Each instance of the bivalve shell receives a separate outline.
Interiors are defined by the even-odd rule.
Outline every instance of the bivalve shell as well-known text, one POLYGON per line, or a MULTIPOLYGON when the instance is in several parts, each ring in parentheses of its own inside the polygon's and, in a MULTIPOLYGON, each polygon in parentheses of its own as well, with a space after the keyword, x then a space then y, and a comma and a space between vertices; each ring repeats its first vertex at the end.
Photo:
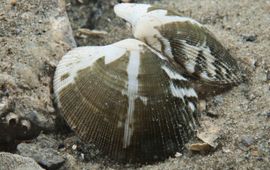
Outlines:
POLYGON ((57 67, 54 79, 54 89, 58 105, 64 118, 73 130, 84 140, 88 142, 92 142, 102 151, 113 159, 122 162, 150 162, 164 159, 182 150, 186 142, 193 136, 197 121, 196 109, 197 101, 197 95, 193 88, 191 88, 188 80, 161 55, 153 50, 142 42, 134 39, 127 39, 107 46, 83 47, 75 48, 66 54, 59 63, 57 67))
POLYGON ((114 9, 116 14, 132 24, 133 33, 134 37, 145 42, 147 44, 167 58, 173 64, 179 68, 193 79, 199 80, 208 86, 215 86, 219 87, 224 86, 230 86, 238 84, 243 81, 243 75, 238 66, 236 61, 226 49, 206 27, 193 19, 186 17, 179 16, 177 13, 166 9, 155 7, 148 4, 140 4, 124 3, 116 5, 114 9))

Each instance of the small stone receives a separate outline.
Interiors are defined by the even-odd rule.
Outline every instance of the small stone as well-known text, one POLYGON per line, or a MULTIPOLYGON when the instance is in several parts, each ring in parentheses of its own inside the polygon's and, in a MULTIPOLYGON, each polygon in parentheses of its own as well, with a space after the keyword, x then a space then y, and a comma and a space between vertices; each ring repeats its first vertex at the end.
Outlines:
POLYGON ((17 64, 14 66, 17 76, 18 80, 18 84, 22 87, 27 88, 35 88, 39 86, 39 82, 37 74, 28 66, 23 64, 17 64))
POLYGON ((17 2, 16 0, 11 0, 10 2, 12 6, 15 6, 17 2))
POLYGON ((0 116, 4 113, 8 112, 11 108, 11 104, 9 99, 8 101, 8 98, 4 97, 3 99, 2 97, 2 102, 0 99, 0 116))
POLYGON ((250 56, 246 57, 244 57, 243 62, 253 68, 253 69, 257 67, 258 66, 258 62, 257 61, 254 57, 250 56))
POLYGON ((80 3, 83 4, 85 2, 82 0, 76 0, 80 3))
POLYGON ((204 112, 206 109, 207 105, 205 100, 200 100, 199 103, 198 108, 199 112, 204 112))
POLYGON ((267 112, 266 114, 267 118, 270 118, 270 112, 267 112))
POLYGON ((37 161, 41 166, 47 169, 55 169, 59 168, 64 164, 65 160, 60 154, 57 150, 57 149, 59 145, 58 141, 51 137, 43 134, 42 134, 37 137, 37 138, 35 142, 31 143, 22 143, 17 146, 17 149, 20 155, 30 157, 37 161))
POLYGON ((54 113, 55 112, 55 108, 48 105, 47 108, 47 109, 49 113, 54 113))
POLYGON ((256 160, 259 161, 263 161, 264 160, 263 157, 257 157, 256 160))
POLYGON ((231 150, 226 148, 222 148, 222 151, 225 153, 231 153, 231 150))
POLYGON ((251 155, 257 157, 260 155, 259 150, 258 152, 257 148, 252 148, 251 151, 251 155))
POLYGON ((252 42, 256 41, 257 37, 257 35, 244 35, 243 38, 244 41, 248 42, 252 42))
POLYGON ((126 3, 130 3, 135 1, 133 0, 120 0, 120 2, 126 3))
POLYGON ((40 128, 45 131, 53 131, 55 126, 55 123, 52 117, 45 117, 44 114, 41 113, 36 111, 32 111, 30 112, 29 112, 25 114, 25 118, 26 118, 32 122, 34 124, 40 128))
POLYGON ((254 144, 255 140, 254 137, 250 136, 245 136, 247 135, 241 137, 241 141, 240 141, 244 146, 248 147, 254 144))
POLYGON ((0 169, 3 170, 43 170, 33 159, 26 157, 20 156, 20 155, 3 152, 0 152, 0 169))
POLYGON ((78 160, 76 159, 71 155, 67 153, 65 156, 66 162, 62 168, 61 166, 61 169, 66 170, 80 170, 84 168, 81 168, 78 164, 78 160))
POLYGON ((213 124, 212 122, 208 121, 203 121, 202 123, 202 127, 205 127, 201 129, 197 132, 197 137, 205 143, 206 143, 213 148, 216 148, 218 145, 217 139, 221 136, 221 128, 213 124))
POLYGON ((50 61, 49 59, 45 61, 44 64, 43 70, 46 75, 53 76, 54 73, 57 65, 58 64, 54 61, 50 61))
POLYGON ((216 113, 210 112, 206 112, 206 115, 212 118, 218 118, 219 115, 216 113))
POLYGON ((14 77, 11 76, 11 75, 4 73, 2 74, 0 74, 0 85, 1 89, 3 92, 9 89, 10 88, 14 88, 16 87, 16 83, 14 77))
POLYGON ((100 152, 93 144, 87 144, 83 142, 76 136, 71 136, 73 137, 67 138, 64 141, 65 148, 68 150, 71 150, 75 155, 76 153, 77 158, 81 159, 82 157, 81 153, 82 154, 84 155, 82 160, 89 161, 95 159, 100 156, 101 153, 100 152), (72 146, 75 144, 77 147, 75 153, 72 149, 72 146))
POLYGON ((268 70, 266 74, 266 80, 269 81, 270 79, 270 71, 268 70))
POLYGON ((21 123, 21 125, 24 130, 25 131, 29 131, 31 127, 31 123, 27 120, 21 120, 20 125, 21 123))
POLYGON ((80 37, 81 35, 92 36, 104 36, 108 34, 108 32, 101 30, 92 30, 84 28, 80 28, 79 30, 78 28, 78 32, 77 36, 80 37))
POLYGON ((205 152, 210 151, 211 147, 209 144, 205 143, 193 143, 195 144, 191 144, 189 147, 190 152, 191 151, 200 152, 205 152))
POLYGON ((175 155, 176 158, 182 156, 182 154, 178 152, 176 152, 175 155))
POLYGON ((40 134, 37 138, 38 142, 37 143, 40 147, 45 148, 52 148, 57 149, 59 145, 58 141, 51 137, 43 134, 40 134))
POLYGON ((73 144, 75 145, 72 145, 72 150, 76 150, 77 149, 77 145, 73 144))
POLYGON ((224 99, 222 95, 218 95, 214 97, 213 101, 215 105, 216 106, 217 106, 221 105, 224 101, 224 99))
POLYGON ((84 160, 85 158, 85 157, 83 153, 81 153, 81 159, 84 160))

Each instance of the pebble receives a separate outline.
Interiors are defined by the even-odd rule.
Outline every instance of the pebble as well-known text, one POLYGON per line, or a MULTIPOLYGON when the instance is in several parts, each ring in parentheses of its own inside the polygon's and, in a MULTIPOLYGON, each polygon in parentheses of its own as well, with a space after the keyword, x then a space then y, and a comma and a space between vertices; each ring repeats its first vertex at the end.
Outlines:
POLYGON ((120 2, 127 3, 131 3, 135 1, 133 0, 120 0, 120 2))
POLYGON ((17 146, 18 152, 19 150, 20 155, 33 158, 36 161, 43 167, 49 170, 60 168, 64 163, 65 161, 63 157, 55 150, 51 148, 38 148, 33 144, 28 144, 22 143, 17 146))
POLYGON ((77 145, 73 144, 75 145, 72 145, 72 149, 75 150, 77 149, 77 145))
POLYGON ((243 135, 245 136, 242 136, 240 140, 241 144, 242 144, 247 147, 248 147, 254 144, 255 140, 254 137, 247 135, 243 135))
POLYGON ((199 103, 198 108, 199 112, 202 112, 206 111, 207 108, 207 104, 205 100, 200 100, 199 103))
POLYGON ((222 95, 218 95, 214 97, 213 102, 215 106, 217 106, 221 105, 224 101, 224 99, 222 95))
POLYGON ((81 153, 81 159, 84 160, 85 158, 85 157, 83 153, 81 153))
POLYGON ((60 142, 51 137, 44 134, 40 134, 37 138, 37 142, 38 140, 37 144, 41 147, 48 147, 57 149, 60 144, 58 143, 60 142))
POLYGON ((190 151, 201 152, 207 152, 211 150, 211 146, 209 144, 205 143, 193 143, 195 144, 191 144, 188 148, 190 151))
POLYGON ((79 31, 78 32, 77 36, 80 37, 81 35, 92 36, 104 36, 108 34, 109 33, 103 30, 92 30, 85 28, 81 28, 77 30, 79 31))
POLYGON ((95 146, 91 144, 87 144, 83 142, 76 136, 71 136, 73 137, 67 138, 63 142, 64 145, 66 150, 70 150, 73 153, 81 160, 89 161, 92 160, 96 159, 100 156, 100 152, 99 151, 95 146), (76 150, 74 150, 75 146, 73 145, 76 145, 76 150))
POLYGON ((210 112, 206 112, 206 115, 209 117, 214 118, 218 118, 219 116, 219 114, 218 113, 210 112))
POLYGON ((15 0, 10 0, 11 5, 14 6, 16 5, 17 1, 15 0))
POLYGON ((32 158, 25 157, 15 154, 8 153, 4 152, 0 152, 0 169, 3 170, 45 170, 39 166, 32 158))
POLYGON ((177 157, 181 157, 183 155, 181 153, 177 152, 175 154, 176 159, 177 157))
POLYGON ((232 151, 230 149, 226 148, 223 147, 222 150, 224 153, 231 153, 232 151))
POLYGON ((252 42, 256 41, 257 37, 257 35, 244 35, 243 38, 244 41, 248 42, 252 42))
POLYGON ((0 116, 5 113, 9 111, 11 108, 11 104, 9 99, 8 101, 8 99, 4 97, 4 99, 3 97, 1 101, 0 99, 0 116))
POLYGON ((243 62, 248 65, 254 69, 258 66, 258 61, 254 58, 256 57, 248 56, 246 57, 244 57, 243 62))
POLYGON ((267 112, 266 114, 267 118, 270 118, 270 112, 267 112))
POLYGON ((270 79, 270 71, 268 70, 266 74, 266 80, 269 81, 270 79))
POLYGON ((27 88, 35 88, 39 86, 39 82, 37 74, 33 71, 31 69, 29 66, 22 64, 17 64, 14 66, 17 76, 18 80, 18 84, 22 87, 27 88))
POLYGON ((43 167, 49 170, 61 168, 60 167, 64 164, 65 160, 61 154, 57 151, 58 143, 58 141, 44 135, 40 135, 37 139, 37 142, 31 143, 22 143, 17 146, 17 149, 20 155, 33 158, 36 161, 43 167))
POLYGON ((262 161, 265 160, 261 157, 257 157, 256 160, 258 161, 262 161))
POLYGON ((221 127, 218 126, 211 121, 202 121, 201 124, 203 128, 198 130, 197 135, 198 138, 205 143, 206 143, 213 148, 217 148, 218 144, 218 139, 221 135, 222 134, 221 127))
POLYGON ((32 110, 34 111, 27 112, 24 117, 31 121, 31 122, 37 126, 41 129, 45 131, 53 131, 55 127, 55 123, 53 119, 54 118, 49 117, 45 117, 45 115, 40 112, 36 111, 32 110))
POLYGON ((10 75, 6 73, 1 74, 0 72, 0 86, 2 91, 5 89, 10 87, 14 88, 16 87, 16 83, 14 77, 13 77, 10 75))
POLYGON ((45 74, 46 75, 53 76, 54 73, 57 65, 58 64, 54 61, 50 61, 49 59, 44 62, 43 71, 45 74))

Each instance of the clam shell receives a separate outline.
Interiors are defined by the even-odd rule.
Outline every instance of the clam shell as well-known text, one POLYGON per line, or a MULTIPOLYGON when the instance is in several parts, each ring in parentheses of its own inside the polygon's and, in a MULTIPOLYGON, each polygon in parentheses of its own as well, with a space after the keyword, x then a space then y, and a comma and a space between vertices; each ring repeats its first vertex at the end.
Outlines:
POLYGON ((159 8, 146 4, 130 4, 126 3, 116 5, 114 9, 117 15, 131 23, 133 28, 133 34, 136 38, 141 40, 159 52, 171 61, 170 62, 180 68, 192 78, 196 79, 211 86, 213 85, 218 86, 226 86, 240 83, 243 79, 242 74, 235 60, 226 49, 215 37, 209 30, 198 22, 190 18, 180 16, 175 12, 165 9, 159 8))
POLYGON ((87 142, 93 142, 97 147, 111 158, 121 162, 150 162, 158 160, 162 160, 182 150, 185 144, 193 135, 197 120, 196 110, 197 98, 197 93, 189 86, 189 81, 162 56, 150 48, 142 42, 132 39, 127 39, 107 46, 85 47, 76 48, 66 54, 59 63, 56 70, 54 80, 54 90, 58 105, 64 118, 70 126, 81 138, 87 142))

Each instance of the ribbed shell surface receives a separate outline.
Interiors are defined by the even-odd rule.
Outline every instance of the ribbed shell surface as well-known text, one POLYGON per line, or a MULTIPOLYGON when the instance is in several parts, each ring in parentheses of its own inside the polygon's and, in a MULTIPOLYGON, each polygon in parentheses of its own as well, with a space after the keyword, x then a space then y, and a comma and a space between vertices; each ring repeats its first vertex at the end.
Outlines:
POLYGON ((64 56, 57 67, 54 80, 54 89, 58 105, 64 118, 73 130, 84 140, 88 142, 92 142, 103 152, 113 159, 122 162, 150 162, 164 159, 175 154, 183 149, 185 143, 192 137, 196 124, 196 110, 197 94, 190 86, 188 81, 160 55, 149 48, 144 43, 131 39, 127 39, 108 46, 90 47, 80 47, 72 50, 64 56))
POLYGON ((160 53, 169 60, 171 64, 173 64, 184 72, 192 79, 199 80, 203 83, 207 84, 209 87, 214 86, 229 86, 238 84, 243 81, 243 75, 237 64, 236 60, 232 57, 228 51, 207 28, 198 22, 190 18, 181 16, 175 12, 162 8, 154 7, 148 4, 135 4, 123 3, 115 6, 115 14, 131 23, 134 37, 144 42, 160 53))

